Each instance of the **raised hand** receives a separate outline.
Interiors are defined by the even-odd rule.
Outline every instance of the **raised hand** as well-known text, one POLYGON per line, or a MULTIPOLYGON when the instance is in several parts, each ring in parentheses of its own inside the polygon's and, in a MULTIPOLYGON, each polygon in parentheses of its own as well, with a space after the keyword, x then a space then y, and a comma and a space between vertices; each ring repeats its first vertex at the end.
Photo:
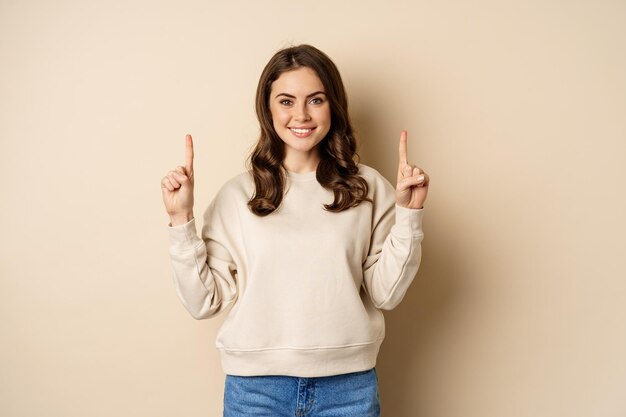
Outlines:
POLYGON ((193 161, 193 143, 191 135, 187 134, 186 139, 185 166, 178 166, 173 170, 169 171, 167 175, 161 180, 161 186, 163 198, 167 213, 170 215, 173 225, 185 223, 193 218, 193 211, 194 199, 193 188, 194 184, 193 161))
POLYGON ((428 193, 429 181, 429 176, 421 169, 407 162, 407 133, 404 129, 401 134, 399 148, 399 162, 396 191, 396 201, 399 206, 416 209, 421 209, 428 193))

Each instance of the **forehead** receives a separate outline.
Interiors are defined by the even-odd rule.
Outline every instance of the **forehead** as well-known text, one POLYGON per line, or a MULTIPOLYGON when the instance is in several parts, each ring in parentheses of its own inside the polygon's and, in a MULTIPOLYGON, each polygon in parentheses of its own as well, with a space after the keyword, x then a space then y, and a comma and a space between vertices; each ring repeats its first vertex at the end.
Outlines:
POLYGON ((284 72, 280 75, 278 79, 273 82, 271 89, 272 93, 288 93, 294 95, 306 95, 312 92, 319 91, 325 91, 323 84, 315 72, 315 71, 308 67, 301 67, 297 69, 284 72))

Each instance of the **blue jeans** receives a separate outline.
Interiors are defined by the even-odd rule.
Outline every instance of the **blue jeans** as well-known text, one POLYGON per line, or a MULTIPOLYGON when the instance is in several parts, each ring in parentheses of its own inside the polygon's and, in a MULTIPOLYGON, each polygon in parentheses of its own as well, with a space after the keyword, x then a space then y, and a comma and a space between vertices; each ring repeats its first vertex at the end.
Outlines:
POLYGON ((298 377, 279 375, 247 376, 226 375, 224 395, 224 417, 380 417, 380 399, 378 387, 378 379, 375 368, 363 371, 323 377, 298 377))

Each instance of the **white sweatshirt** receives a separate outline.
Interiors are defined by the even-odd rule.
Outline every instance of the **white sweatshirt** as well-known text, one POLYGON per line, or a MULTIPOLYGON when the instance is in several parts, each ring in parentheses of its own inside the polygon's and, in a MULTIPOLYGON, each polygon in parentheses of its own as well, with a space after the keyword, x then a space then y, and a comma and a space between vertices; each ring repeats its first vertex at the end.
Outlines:
POLYGON ((195 218, 182 225, 168 226, 169 248, 176 293, 194 319, 206 319, 229 311, 216 336, 216 347, 220 352, 223 372, 233 375, 285 375, 303 377, 327 376, 370 369, 375 366, 379 349, 385 336, 384 310, 391 310, 400 303, 417 272, 421 261, 422 221, 423 209, 409 209, 395 204, 395 187, 374 168, 358 163, 359 173, 368 183, 373 204, 367 201, 340 213, 325 211, 323 203, 333 203, 333 193, 317 183, 315 171, 304 173, 289 172, 284 199, 276 211, 265 217, 256 216, 245 205, 254 193, 254 183, 248 171, 229 179, 219 190, 204 213, 201 237, 197 234, 195 218))

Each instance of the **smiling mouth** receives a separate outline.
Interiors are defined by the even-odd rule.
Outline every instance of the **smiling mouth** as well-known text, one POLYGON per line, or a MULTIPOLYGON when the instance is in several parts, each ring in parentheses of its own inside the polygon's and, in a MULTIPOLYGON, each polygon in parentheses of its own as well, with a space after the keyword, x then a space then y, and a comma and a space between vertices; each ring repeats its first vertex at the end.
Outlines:
POLYGON ((298 128, 290 128, 291 131, 295 136, 300 137, 306 137, 310 135, 313 131, 315 128, 300 129, 298 128))

